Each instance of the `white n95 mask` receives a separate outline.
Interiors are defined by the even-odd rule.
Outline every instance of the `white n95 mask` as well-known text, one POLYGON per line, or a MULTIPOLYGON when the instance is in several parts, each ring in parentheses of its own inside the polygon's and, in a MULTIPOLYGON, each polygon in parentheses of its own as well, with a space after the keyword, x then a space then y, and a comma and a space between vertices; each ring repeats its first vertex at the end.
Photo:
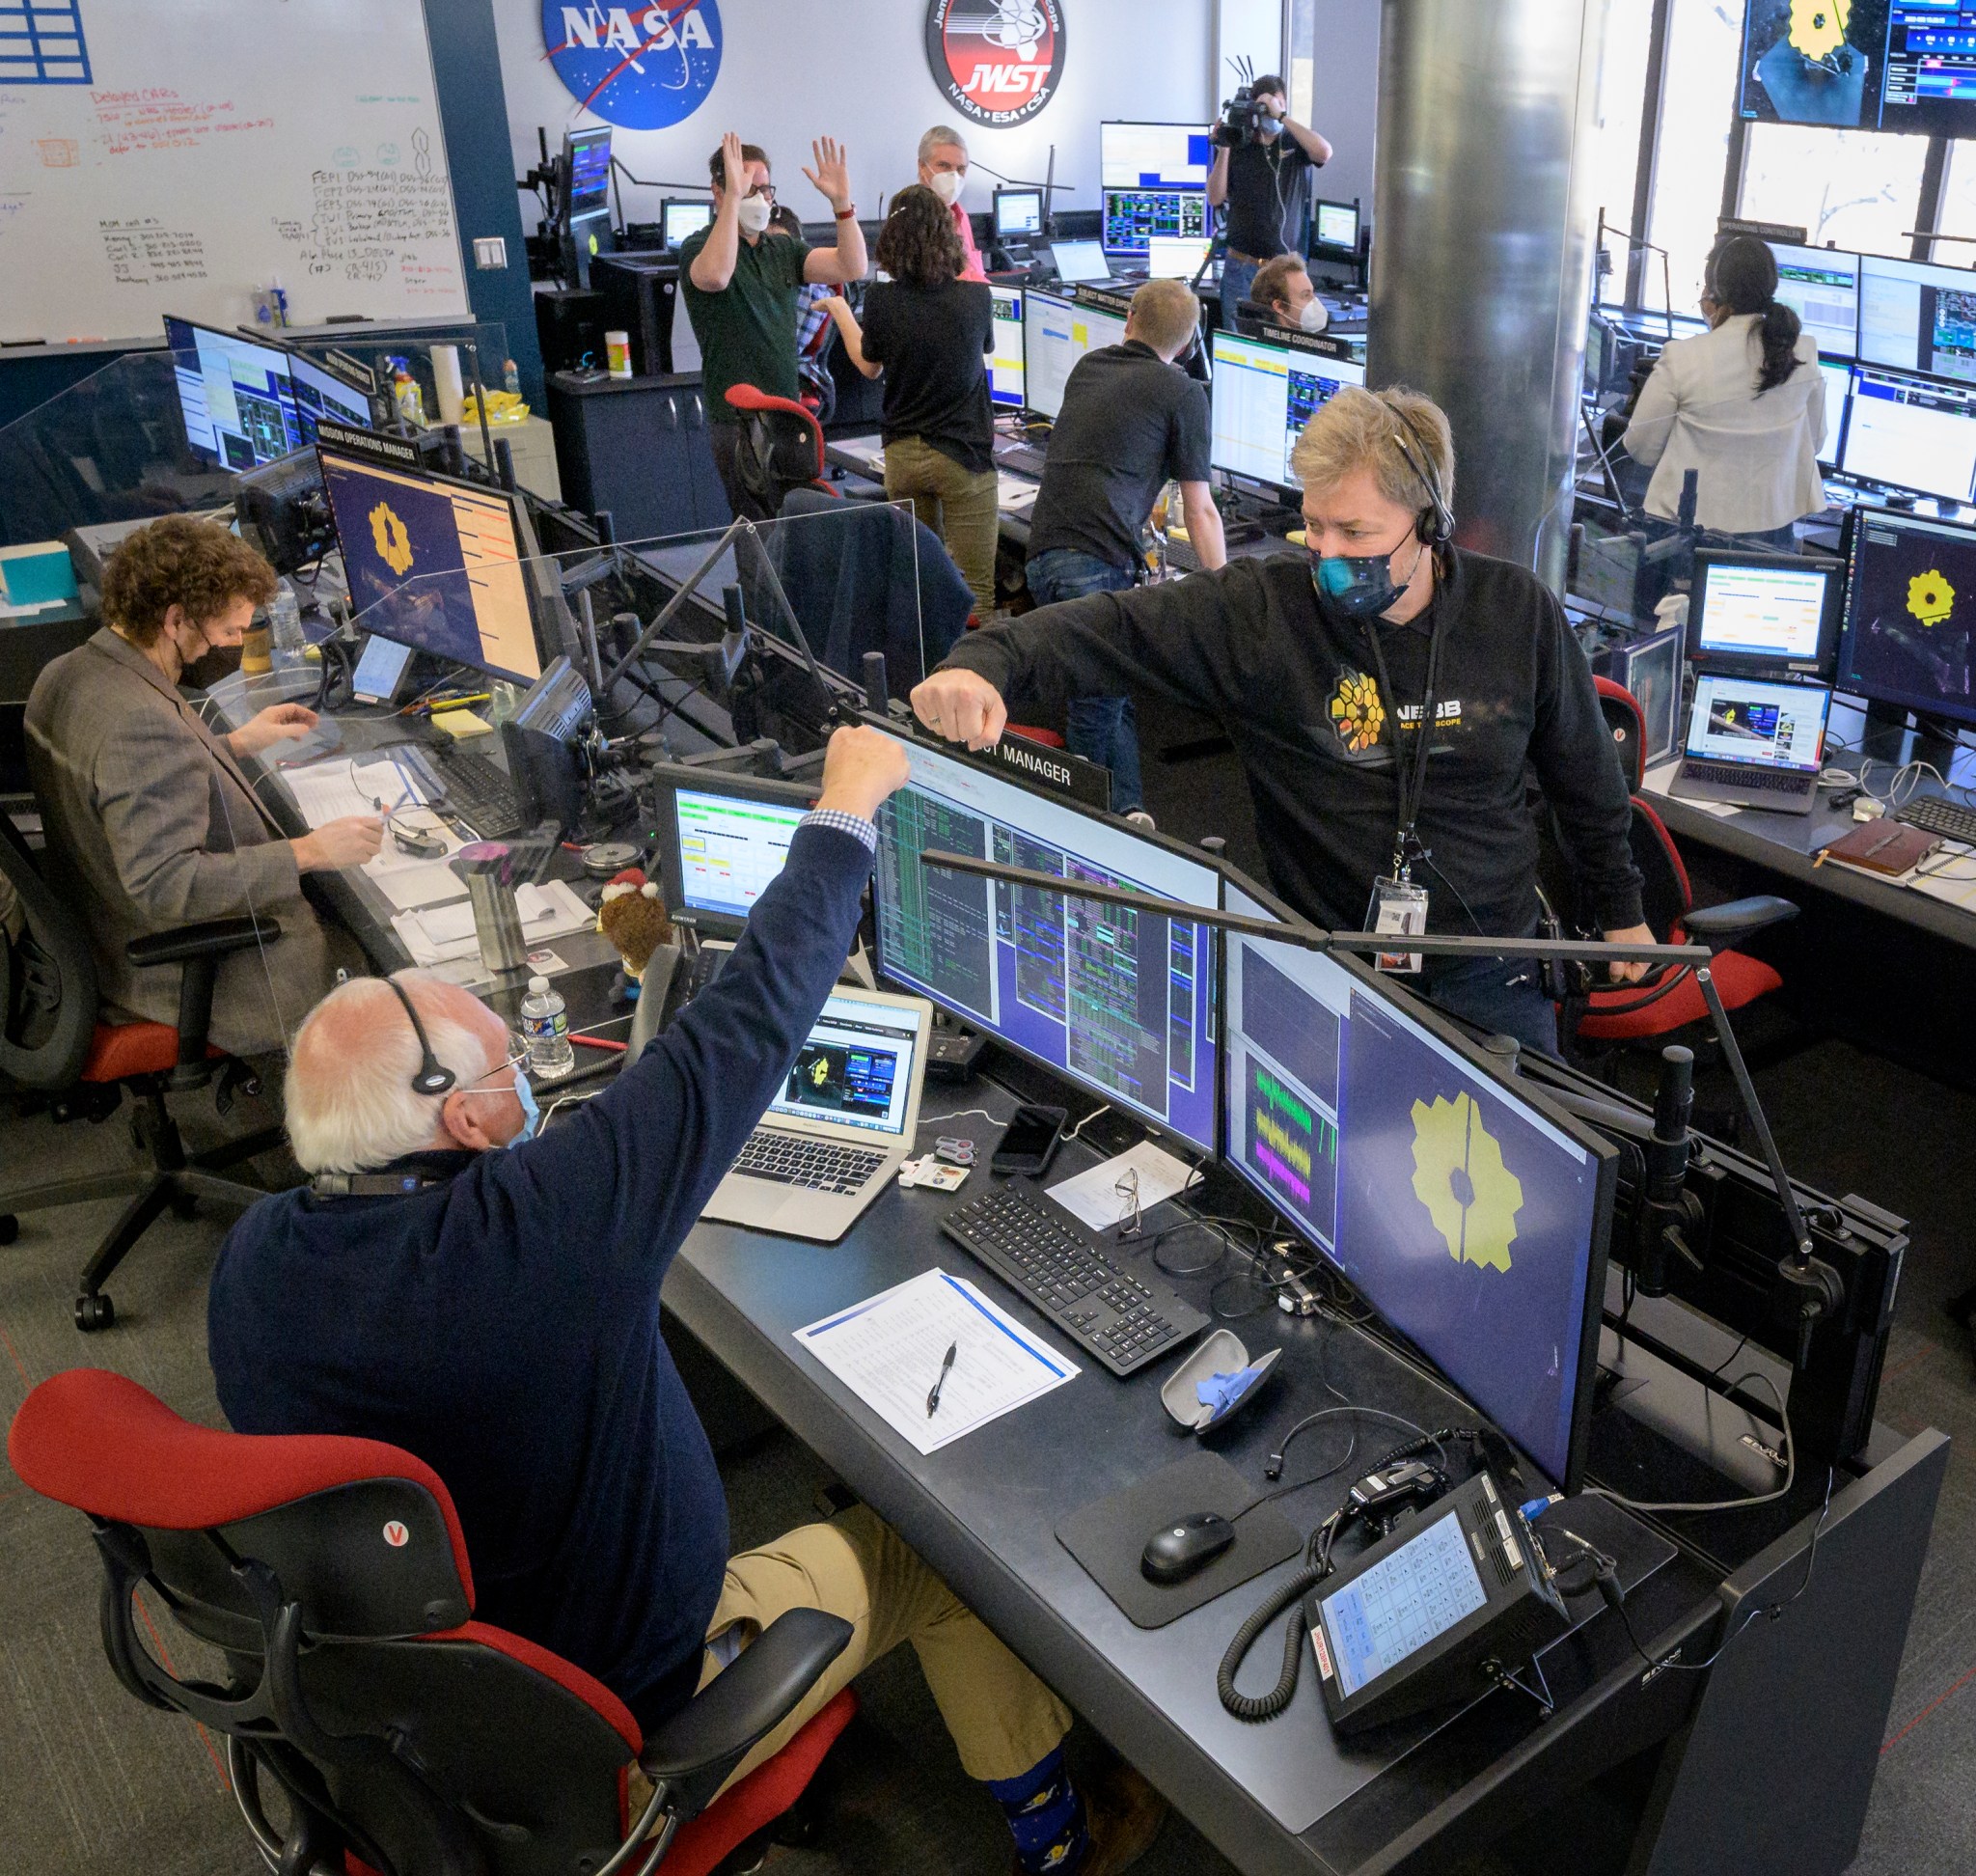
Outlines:
POLYGON ((934 174, 928 186, 939 196, 943 203, 950 207, 958 201, 964 184, 964 178, 959 172, 944 171, 934 174))
POLYGON ((773 207, 766 199, 752 195, 741 202, 738 211, 739 226, 747 234, 759 235, 767 230, 773 215, 773 207))

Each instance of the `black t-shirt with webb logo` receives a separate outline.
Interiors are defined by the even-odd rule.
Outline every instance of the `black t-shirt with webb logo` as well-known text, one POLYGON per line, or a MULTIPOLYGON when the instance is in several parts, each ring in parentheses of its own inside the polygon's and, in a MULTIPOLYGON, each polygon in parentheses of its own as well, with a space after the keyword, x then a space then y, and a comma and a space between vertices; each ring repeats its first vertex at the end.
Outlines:
POLYGON ((1398 823, 1394 739, 1410 755, 1419 730, 1432 629, 1442 623, 1436 719, 1417 830, 1434 862, 1413 876, 1430 891, 1430 930, 1513 936, 1530 932, 1537 918, 1538 832, 1525 783, 1531 769, 1552 807, 1602 929, 1640 924, 1640 882, 1629 849, 1629 793, 1586 662, 1554 597, 1523 567, 1452 548, 1433 606, 1409 625, 1335 621, 1317 607, 1306 556, 1238 560, 1222 571, 1038 609, 1010 624, 965 635, 945 663, 979 672, 1013 704, 1059 706, 1074 695, 1156 694, 1218 716, 1241 753, 1274 887, 1294 908, 1326 928, 1360 929, 1376 877, 1388 870, 1398 823), (1383 689, 1368 632, 1379 631, 1392 696, 1383 689))

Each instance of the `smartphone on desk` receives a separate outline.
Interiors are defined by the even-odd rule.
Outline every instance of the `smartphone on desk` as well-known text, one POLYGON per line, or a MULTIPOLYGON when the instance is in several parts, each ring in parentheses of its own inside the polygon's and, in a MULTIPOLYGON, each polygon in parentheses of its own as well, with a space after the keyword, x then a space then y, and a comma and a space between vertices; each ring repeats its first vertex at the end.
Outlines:
POLYGON ((991 1158, 991 1172, 995 1174, 1039 1177, 1047 1171, 1059 1145, 1068 1112, 1064 1108, 1025 1103, 1016 1110, 991 1158))

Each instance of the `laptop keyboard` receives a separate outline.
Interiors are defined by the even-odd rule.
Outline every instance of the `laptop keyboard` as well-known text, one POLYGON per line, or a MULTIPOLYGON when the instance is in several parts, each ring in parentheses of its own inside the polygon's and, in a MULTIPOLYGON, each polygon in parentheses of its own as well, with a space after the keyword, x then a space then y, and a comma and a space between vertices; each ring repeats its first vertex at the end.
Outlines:
POLYGON ((1709 785, 1803 795, 1816 786, 1816 774, 1770 771, 1739 765, 1715 764, 1689 759, 1685 765, 1684 774, 1688 779, 1709 785))
POLYGON ((1047 464, 1047 452, 1028 444, 1003 445, 996 454, 997 466, 1017 473, 1040 480, 1047 464))
POLYGON ((884 1163, 887 1154, 762 1127, 752 1135, 731 1170, 760 1179, 835 1194, 848 1194, 858 1192, 884 1163))

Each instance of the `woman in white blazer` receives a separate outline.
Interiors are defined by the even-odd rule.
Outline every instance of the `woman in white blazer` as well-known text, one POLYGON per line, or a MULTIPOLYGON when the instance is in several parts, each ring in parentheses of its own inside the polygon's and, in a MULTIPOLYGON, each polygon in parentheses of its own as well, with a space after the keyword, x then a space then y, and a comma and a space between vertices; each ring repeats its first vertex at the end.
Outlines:
POLYGON ((1818 457, 1825 436, 1825 390, 1815 340, 1802 333, 1798 313, 1775 298, 1778 274, 1774 257, 1764 241, 1743 234, 1720 241, 1710 257, 1701 307, 1712 328, 1707 334, 1667 344, 1641 392, 1622 442, 1629 455, 1655 468, 1645 503, 1650 517, 1675 521, 1687 470, 1698 471, 1696 524, 1705 529, 1766 539, 1781 549, 1794 547, 1793 522, 1825 508, 1818 457))

